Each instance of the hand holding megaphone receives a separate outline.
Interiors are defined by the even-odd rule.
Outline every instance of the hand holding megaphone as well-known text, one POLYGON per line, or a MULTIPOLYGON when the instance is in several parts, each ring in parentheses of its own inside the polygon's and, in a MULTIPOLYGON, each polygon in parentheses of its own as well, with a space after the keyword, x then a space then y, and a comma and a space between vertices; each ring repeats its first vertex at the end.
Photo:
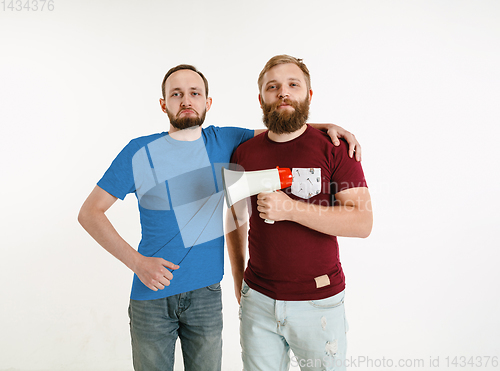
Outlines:
MULTIPOLYGON (((279 168, 257 171, 235 171, 226 169, 222 167, 222 177, 224 190, 228 207, 245 198, 265 192, 271 192, 291 186, 293 178, 290 168, 279 168)), ((269 223, 275 221, 269 220, 265 221, 269 223)))
POLYGON ((278 190, 271 192, 262 192, 257 195, 257 210, 259 211, 259 215, 266 223, 270 224, 274 224, 275 220, 279 220, 280 218, 278 213, 287 209, 286 203, 291 199, 283 192, 278 190))

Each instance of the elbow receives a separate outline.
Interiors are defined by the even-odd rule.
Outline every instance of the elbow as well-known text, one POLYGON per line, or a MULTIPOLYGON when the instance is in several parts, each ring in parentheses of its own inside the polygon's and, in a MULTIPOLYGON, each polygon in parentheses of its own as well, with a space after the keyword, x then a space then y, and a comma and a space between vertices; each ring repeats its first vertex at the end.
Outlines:
POLYGON ((89 223, 92 219, 92 215, 91 210, 90 210, 83 205, 78 214, 77 219, 79 223, 83 228, 87 230, 87 227, 89 223))
POLYGON ((362 239, 369 237, 369 236, 371 233, 371 228, 368 229, 368 228, 362 231, 359 232, 361 233, 357 236, 360 238, 364 238, 362 239))
POLYGON ((371 213, 369 213, 369 214, 365 216, 365 220, 360 224, 359 233, 357 237, 362 238, 366 238, 370 236, 372 230, 373 224, 373 217, 371 213))
POLYGON ((82 207, 79 212, 77 218, 78 221, 81 226, 85 228, 86 216, 86 214, 83 208, 84 207, 82 207))

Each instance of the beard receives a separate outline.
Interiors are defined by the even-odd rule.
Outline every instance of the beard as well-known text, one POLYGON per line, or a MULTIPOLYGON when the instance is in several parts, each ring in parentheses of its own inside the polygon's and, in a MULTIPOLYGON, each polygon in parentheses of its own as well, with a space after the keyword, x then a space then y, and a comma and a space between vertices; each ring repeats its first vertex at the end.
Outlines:
POLYGON ((198 127, 202 125, 205 119, 206 114, 206 110, 204 110, 201 116, 198 113, 198 112, 191 108, 197 115, 197 117, 178 117, 182 111, 179 111, 176 117, 175 115, 167 109, 166 112, 173 127, 174 127, 180 130, 196 127, 198 127))
POLYGON ((300 129, 306 122, 308 118, 310 101, 307 97, 301 102, 294 101, 287 99, 281 100, 275 103, 271 104, 262 103, 263 117, 263 121, 266 127, 271 131, 277 134, 291 133, 300 129), (276 108, 283 103, 293 106, 294 110, 290 112, 286 109, 280 111, 276 108))

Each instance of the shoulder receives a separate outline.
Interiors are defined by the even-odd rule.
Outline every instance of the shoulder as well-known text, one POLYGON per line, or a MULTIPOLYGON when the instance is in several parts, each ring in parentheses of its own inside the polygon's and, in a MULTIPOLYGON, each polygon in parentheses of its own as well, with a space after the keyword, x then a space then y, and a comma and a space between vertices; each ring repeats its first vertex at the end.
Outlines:
POLYGON ((235 163, 239 163, 249 159, 254 158, 253 154, 254 155, 262 151, 263 146, 265 146, 265 142, 267 139, 267 132, 263 132, 263 133, 251 138, 244 142, 238 145, 234 150, 232 159, 235 163))
POLYGON ((221 148, 225 148, 232 153, 240 144, 245 142, 254 137, 254 131, 252 130, 236 127, 220 127, 210 126, 202 131, 205 143, 215 143, 221 148))
POLYGON ((253 130, 237 127, 220 127, 211 125, 207 127, 202 129, 202 132, 206 135, 216 135, 239 136, 243 134, 253 133, 253 130))
POLYGON ((322 149, 326 149, 329 152, 335 153, 335 151, 341 149, 346 150, 346 144, 341 138, 340 142, 340 146, 335 146, 332 142, 330 136, 325 132, 317 129, 309 125, 308 124, 308 129, 305 134, 308 141, 312 141, 318 145, 321 145, 322 149))
POLYGON ((120 152, 117 157, 122 159, 132 157, 143 148, 152 142, 166 135, 168 133, 159 133, 138 137, 131 140, 124 146, 120 152))
POLYGON ((315 138, 318 140, 322 140, 326 141, 331 142, 329 139, 329 135, 325 132, 315 128, 310 125, 307 125, 307 128, 306 135, 310 136, 311 138, 315 138))
POLYGON ((165 132, 161 133, 157 133, 139 137, 133 139, 129 142, 127 146, 138 147, 142 147, 148 144, 153 141, 158 139, 168 134, 165 132))
POLYGON ((240 150, 244 150, 248 148, 253 148, 260 145, 265 141, 267 140, 267 131, 266 131, 262 133, 249 139, 243 143, 238 146, 239 151, 240 150))
POLYGON ((340 143, 337 147, 333 144, 330 137, 327 133, 309 126, 307 132, 307 142, 315 148, 324 153, 330 154, 331 157, 337 161, 350 161, 348 150, 348 145, 346 141, 341 137, 339 141, 340 143))

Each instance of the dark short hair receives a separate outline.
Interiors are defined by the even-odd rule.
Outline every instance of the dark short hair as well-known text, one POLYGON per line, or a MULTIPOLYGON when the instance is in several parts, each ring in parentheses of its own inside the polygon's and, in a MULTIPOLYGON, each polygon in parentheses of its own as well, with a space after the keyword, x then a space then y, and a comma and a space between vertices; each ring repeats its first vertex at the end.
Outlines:
POLYGON ((163 97, 165 100, 165 87, 166 81, 171 74, 180 70, 191 70, 199 74, 203 81, 205 85, 205 89, 206 97, 208 97, 208 93, 209 89, 208 86, 208 82, 204 75, 199 71, 194 66, 186 64, 181 64, 177 66, 170 69, 165 76, 162 82, 161 88, 163 97))

